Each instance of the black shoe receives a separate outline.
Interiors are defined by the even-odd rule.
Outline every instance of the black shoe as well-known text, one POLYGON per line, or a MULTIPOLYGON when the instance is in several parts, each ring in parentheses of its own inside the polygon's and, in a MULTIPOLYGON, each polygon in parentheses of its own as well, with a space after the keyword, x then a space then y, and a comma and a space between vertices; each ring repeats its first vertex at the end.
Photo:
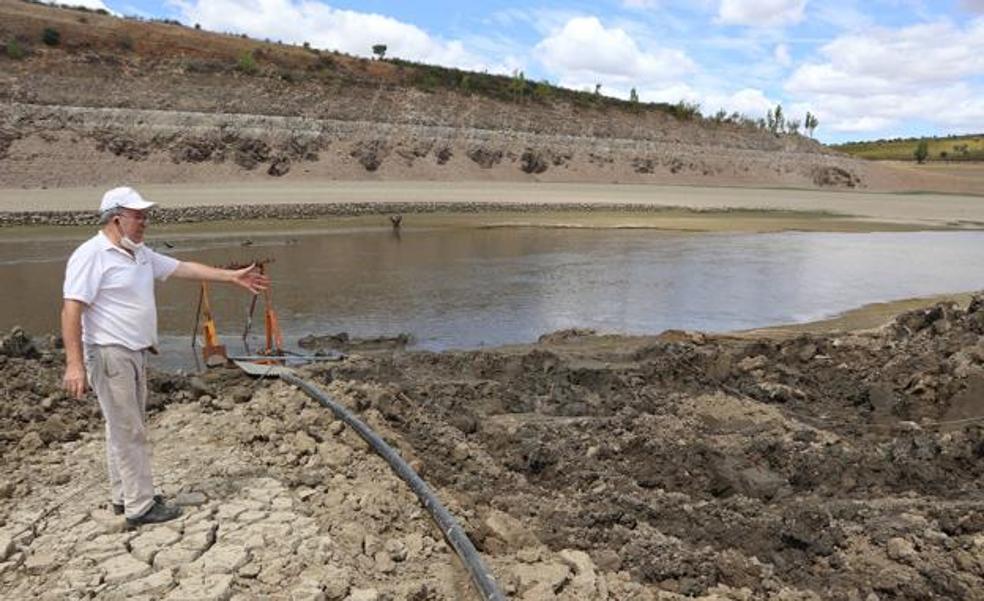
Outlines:
MULTIPOLYGON (((110 503, 112 511, 115 515, 123 515, 125 512, 125 508, 123 504, 110 503)), ((156 493, 153 497, 154 503, 163 503, 164 499, 162 495, 156 493)))
POLYGON ((127 525, 131 527, 150 524, 162 523, 176 519, 182 515, 182 510, 180 507, 168 505, 162 502, 155 502, 149 510, 135 518, 126 518, 127 525))

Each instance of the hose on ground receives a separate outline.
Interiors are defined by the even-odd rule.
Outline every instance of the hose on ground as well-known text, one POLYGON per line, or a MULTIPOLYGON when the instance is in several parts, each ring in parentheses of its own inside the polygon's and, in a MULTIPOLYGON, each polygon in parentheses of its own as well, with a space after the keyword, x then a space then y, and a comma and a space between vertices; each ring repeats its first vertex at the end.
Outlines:
POLYGON ((446 540, 459 557, 468 571, 473 582, 484 601, 506 601, 504 597, 474 546, 459 524, 418 474, 376 433, 343 406, 312 384, 288 373, 280 374, 282 380, 297 387, 310 397, 332 411, 334 415, 356 431, 363 440, 390 465, 391 469, 411 488, 442 532, 446 540))

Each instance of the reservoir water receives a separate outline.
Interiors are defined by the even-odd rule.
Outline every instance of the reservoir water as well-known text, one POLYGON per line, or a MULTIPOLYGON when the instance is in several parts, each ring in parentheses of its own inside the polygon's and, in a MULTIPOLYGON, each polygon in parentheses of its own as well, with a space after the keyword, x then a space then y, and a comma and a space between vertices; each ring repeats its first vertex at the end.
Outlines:
MULTIPOLYGON (((178 258, 217 264, 272 257, 273 300, 289 345, 305 334, 347 332, 354 337, 412 333, 415 349, 469 348, 534 341, 540 334, 571 327, 630 334, 656 333, 669 328, 723 331, 821 319, 867 303, 984 288, 984 232, 686 234, 636 229, 449 228, 405 229, 398 234, 386 229, 279 231, 261 233, 209 232, 204 225, 201 234, 150 238, 151 245, 178 258)), ((0 237, 0 329, 19 325, 35 335, 57 331, 64 263, 80 238, 0 237)), ((158 285, 159 327, 164 354, 155 360, 159 368, 194 367, 190 346, 198 295, 197 284, 175 280, 158 285)), ((231 352, 239 353, 249 296, 239 288, 218 285, 211 287, 218 329, 231 352)), ((258 310, 255 328, 262 327, 262 314, 258 310)))

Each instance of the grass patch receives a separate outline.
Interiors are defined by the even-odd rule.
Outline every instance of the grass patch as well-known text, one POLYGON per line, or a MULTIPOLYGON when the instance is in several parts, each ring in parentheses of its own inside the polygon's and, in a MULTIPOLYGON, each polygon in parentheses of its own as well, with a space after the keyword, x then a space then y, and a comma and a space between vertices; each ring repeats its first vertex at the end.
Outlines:
POLYGON ((836 150, 861 158, 873 160, 890 160, 915 161, 914 153, 920 142, 926 141, 928 148, 927 162, 940 161, 984 161, 984 134, 923 138, 896 139, 846 143, 832 146, 836 150))

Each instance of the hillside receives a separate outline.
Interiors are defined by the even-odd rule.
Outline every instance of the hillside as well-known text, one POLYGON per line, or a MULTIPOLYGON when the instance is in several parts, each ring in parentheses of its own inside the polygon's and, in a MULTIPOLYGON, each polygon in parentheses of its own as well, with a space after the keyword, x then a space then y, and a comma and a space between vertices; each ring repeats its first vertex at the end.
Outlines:
POLYGON ((688 184, 889 190, 928 189, 965 193, 967 185, 946 178, 904 173, 853 159, 799 135, 776 136, 741 119, 705 120, 689 106, 634 103, 512 78, 409 63, 396 59, 376 60, 204 31, 172 23, 147 22, 14 0, 0 2, 0 118, 0 187, 25 188, 90 186, 113 183, 240 182, 281 177, 315 181, 375 179, 460 181, 465 180, 688 184))
POLYGON ((914 153, 920 141, 926 141, 928 148, 927 161, 984 161, 984 134, 974 134, 972 135, 882 140, 846 143, 831 146, 836 150, 856 157, 873 160, 887 160, 914 161, 914 153))

